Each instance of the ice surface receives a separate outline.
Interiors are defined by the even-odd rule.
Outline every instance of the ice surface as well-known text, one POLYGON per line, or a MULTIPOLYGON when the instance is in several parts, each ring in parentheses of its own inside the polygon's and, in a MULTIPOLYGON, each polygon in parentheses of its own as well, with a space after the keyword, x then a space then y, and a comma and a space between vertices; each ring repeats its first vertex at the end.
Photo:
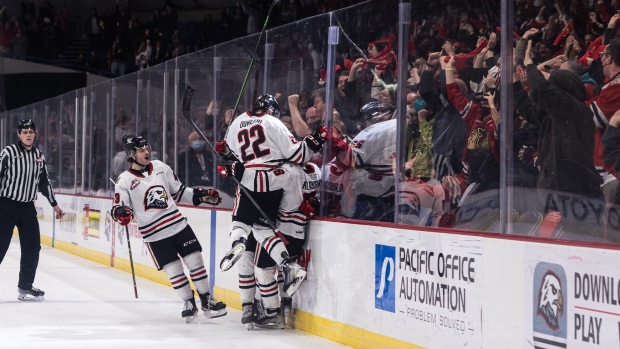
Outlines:
POLYGON ((22 302, 17 300, 17 283, 19 271, 20 248, 18 239, 14 237, 8 252, 0 267, 0 348, 81 348, 150 348, 182 349, 195 348, 241 348, 248 349, 269 348, 318 348, 325 349, 345 347, 327 339, 290 329, 282 330, 263 330, 247 331, 240 321, 241 314, 239 310, 229 308, 227 316, 207 321, 203 324, 186 324, 180 315, 183 305, 172 288, 137 277, 139 299, 134 298, 131 274, 84 259, 43 245, 34 286, 45 291, 45 300, 41 302, 22 302))

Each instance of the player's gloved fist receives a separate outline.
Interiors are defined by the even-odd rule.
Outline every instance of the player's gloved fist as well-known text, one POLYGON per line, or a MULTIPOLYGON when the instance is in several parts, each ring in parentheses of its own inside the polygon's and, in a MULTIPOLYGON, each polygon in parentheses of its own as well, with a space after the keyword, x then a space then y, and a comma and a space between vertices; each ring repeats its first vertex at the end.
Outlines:
POLYGON ((306 216, 309 217, 313 217, 318 211, 320 207, 319 201, 314 197, 310 197, 310 198, 305 199, 300 206, 299 210, 306 216))
POLYGON ((223 178, 226 178, 230 176, 235 177, 239 182, 242 179, 245 168, 242 162, 236 161, 229 164, 218 165, 218 171, 223 178))
POLYGON ((215 149, 218 154, 221 155, 224 160, 231 161, 238 161, 237 157, 235 155, 230 149, 226 141, 225 140, 216 142, 215 149))
POLYGON ((319 125, 312 135, 309 135, 304 138, 304 140, 309 148, 315 152, 318 152, 329 137, 329 134, 326 127, 323 125, 319 125))
POLYGON ((216 190, 211 189, 193 188, 193 194, 192 201, 194 206, 198 206, 202 203, 210 204, 216 206, 220 204, 222 200, 219 194, 216 190))
POLYGON ((128 225, 131 221, 133 214, 133 212, 131 208, 127 206, 114 206, 111 213, 114 220, 120 224, 124 226, 128 225))
POLYGON ((230 150, 225 140, 221 141, 217 141, 215 145, 215 149, 217 153, 221 155, 226 156, 230 153, 230 150))
POLYGON ((332 142, 331 151, 333 156, 336 156, 341 153, 345 151, 349 146, 345 141, 339 138, 332 138, 332 142))
POLYGON ((323 143, 329 139, 330 138, 330 134, 326 126, 324 125, 319 125, 319 126, 313 135, 316 138, 323 140, 323 143))

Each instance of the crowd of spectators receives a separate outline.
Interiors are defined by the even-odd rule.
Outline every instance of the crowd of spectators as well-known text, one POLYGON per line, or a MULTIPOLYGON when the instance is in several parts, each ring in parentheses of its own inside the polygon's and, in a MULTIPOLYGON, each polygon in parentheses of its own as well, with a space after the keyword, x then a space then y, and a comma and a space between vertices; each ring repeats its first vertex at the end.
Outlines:
MULTIPOLYGON (((366 10, 355 11, 356 17, 336 16, 346 37, 338 45, 334 91, 326 91, 326 30, 304 22, 290 28, 288 36, 275 43, 278 57, 303 57, 303 68, 314 80, 301 91, 271 90, 280 104, 281 120, 298 140, 311 133, 332 114, 332 138, 324 159, 321 153, 312 160, 322 166, 325 195, 322 199, 329 216, 391 222, 400 217, 397 223, 485 231, 500 231, 500 124, 507 123, 511 138, 507 183, 512 191, 510 218, 514 233, 550 237, 620 243, 617 172, 620 168, 620 40, 618 36, 618 0, 525 0, 516 2, 514 40, 500 42, 500 3, 471 1, 459 2, 442 0, 417 4, 411 20, 407 62, 397 62, 397 3, 381 7, 372 1, 366 10), (398 84, 406 84, 405 137, 396 145, 398 84), (512 48, 515 63, 509 81, 501 82, 501 46, 512 48), (500 84, 513 84, 514 110, 504 110, 500 102, 500 84), (410 73, 406 81, 399 81, 396 71, 400 64, 406 64, 410 73), (334 111, 326 110, 327 92, 334 92, 334 111)), ((236 91, 193 111, 192 118, 213 140, 222 140, 233 114, 236 91)), ((186 172, 196 182, 213 182, 213 160, 205 159, 204 146, 194 133, 183 139, 182 155, 161 149, 169 160, 176 159, 186 172)), ((155 31, 156 46, 175 47, 175 34, 145 24, 139 40, 129 39, 143 51, 146 38, 155 31)), ((287 64, 273 67, 275 76, 286 75, 287 64)), ((253 21, 244 21, 245 35, 257 29, 253 21)), ((112 46, 123 47, 123 37, 116 34, 112 46)), ((112 37, 102 33, 91 41, 104 42, 112 37)), ((174 21, 171 7, 164 23, 174 21)), ((240 104, 237 114, 247 110, 240 104)), ((145 58, 145 67, 154 63, 145 58)), ((248 4, 240 4, 233 14, 248 4)), ((117 136, 127 133, 119 128, 117 136)))
MULTIPOLYGON (((115 4, 103 8, 92 7, 89 14, 80 23, 83 38, 88 40, 88 52, 81 52, 71 64, 75 69, 82 69, 115 77, 154 65, 179 56, 260 31, 272 1, 250 0, 238 1, 235 6, 220 8, 220 20, 215 22, 210 10, 202 7, 195 1, 190 9, 176 7, 173 0, 168 0, 162 8, 153 11, 148 21, 142 21, 131 13, 136 10, 130 0, 116 0, 115 4), (206 13, 200 23, 189 23, 179 16, 178 10, 199 11, 206 13)), ((78 34, 69 31, 78 31, 78 25, 68 27, 67 20, 71 8, 66 0, 60 7, 55 2, 35 0, 31 2, 22 1, 21 15, 7 13, 6 7, 0 8, 2 24, 0 28, 0 49, 3 55, 20 59, 31 58, 42 58, 49 61, 62 56, 64 50, 78 34)), ((274 27, 307 17, 348 6, 360 2, 355 0, 306 1, 278 1, 271 14, 268 27, 274 27)), ((81 14, 71 13, 74 18, 81 14)))
MULTIPOLYGON (((499 132, 502 121, 511 124, 512 138, 508 183, 513 190, 513 210, 509 218, 515 233, 595 241, 620 241, 615 223, 618 188, 615 172, 620 166, 619 135, 611 134, 620 123, 620 78, 620 42, 618 38, 618 1, 525 0, 516 2, 516 26, 513 31, 514 42, 500 43, 499 3, 437 1, 418 8, 411 23, 408 62, 396 62, 396 23, 379 23, 386 18, 380 11, 355 19, 357 23, 380 21, 355 42, 362 52, 351 44, 339 46, 336 71, 332 145, 327 159, 316 158, 316 163, 324 165, 323 174, 329 216, 393 222, 398 212, 401 223, 499 232, 500 152, 499 132), (512 75, 514 110, 502 110, 499 93, 501 65, 500 50, 503 44, 514 49, 515 67, 512 75), (406 144, 396 144, 397 66, 407 63, 411 73, 407 81, 406 144), (404 169, 393 168, 397 146, 405 150, 404 169), (395 176, 401 176, 400 188, 395 188, 395 176)), ((306 57, 312 58, 311 50, 319 52, 319 64, 308 67, 316 73, 315 90, 293 91, 272 91, 280 103, 283 122, 298 139, 312 133, 325 119, 325 48, 312 33, 302 47, 306 57)))

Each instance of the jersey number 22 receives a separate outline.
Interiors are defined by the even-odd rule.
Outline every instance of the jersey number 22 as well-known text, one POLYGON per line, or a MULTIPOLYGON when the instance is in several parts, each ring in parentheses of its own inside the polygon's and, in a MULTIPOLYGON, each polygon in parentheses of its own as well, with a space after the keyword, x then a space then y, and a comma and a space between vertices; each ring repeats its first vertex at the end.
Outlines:
POLYGON ((238 140, 241 145, 241 157, 243 162, 247 162, 270 154, 270 149, 261 149, 260 145, 264 143, 266 140, 263 127, 260 125, 255 125, 248 129, 243 129, 239 131, 238 136, 238 140), (250 145, 252 149, 248 152, 250 145))

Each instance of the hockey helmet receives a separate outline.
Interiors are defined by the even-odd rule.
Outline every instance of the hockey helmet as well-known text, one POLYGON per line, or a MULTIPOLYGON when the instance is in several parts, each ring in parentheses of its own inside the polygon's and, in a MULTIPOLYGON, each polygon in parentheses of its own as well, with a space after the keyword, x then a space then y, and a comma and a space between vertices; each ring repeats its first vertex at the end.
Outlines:
POLYGON ((27 129, 31 129, 36 131, 36 127, 35 124, 32 119, 26 119, 19 121, 19 122, 17 126, 17 131, 18 133, 22 131, 20 130, 27 129))
POLYGON ((277 118, 280 116, 279 105, 276 99, 270 94, 266 94, 259 97, 254 103, 252 110, 252 114, 256 114, 259 112, 267 113, 268 110, 271 110, 271 115, 277 118))
POLYGON ((390 119, 395 109, 393 105, 386 103, 377 101, 373 101, 364 105, 360 110, 360 117, 357 123, 358 129, 361 130, 373 124, 390 119))
POLYGON ((134 156, 136 154, 136 150, 140 148, 146 147, 147 151, 151 149, 149 144, 143 137, 139 136, 130 136, 132 137, 128 137, 124 146, 125 152, 128 157, 134 156))

